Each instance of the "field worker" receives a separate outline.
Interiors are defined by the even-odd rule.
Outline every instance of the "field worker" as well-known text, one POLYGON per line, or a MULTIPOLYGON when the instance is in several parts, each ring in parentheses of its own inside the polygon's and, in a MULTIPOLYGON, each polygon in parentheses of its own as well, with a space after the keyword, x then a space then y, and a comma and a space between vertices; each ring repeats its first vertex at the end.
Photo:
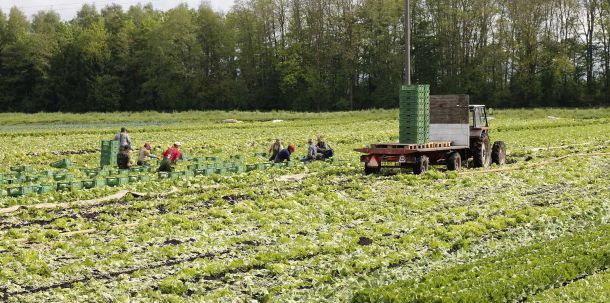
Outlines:
POLYGON ((287 149, 283 149, 280 151, 279 152, 275 158, 275 163, 279 163, 285 161, 291 161, 291 154, 295 152, 296 149, 294 144, 290 144, 287 149))
POLYGON ((163 159, 160 164, 159 171, 165 172, 169 172, 173 171, 174 167, 179 159, 181 158, 181 150, 180 152, 181 143, 179 142, 175 142, 173 146, 174 147, 169 147, 163 154, 163 159))
POLYGON ((309 162, 314 161, 318 159, 318 155, 316 145, 314 145, 313 141, 310 137, 307 142, 307 156, 301 160, 304 162, 309 162))
POLYGON ((269 159, 269 161, 274 161, 277 155, 283 148, 280 137, 279 139, 278 137, 274 143, 273 143, 269 149, 269 154, 271 155, 269 159))
POLYGON ((119 169, 129 169, 132 167, 131 158, 131 151, 132 149, 130 145, 126 145, 121 148, 121 150, 117 155, 117 164, 119 169))
POLYGON ((334 153, 334 151, 330 147, 325 141, 323 136, 318 134, 317 138, 317 142, 316 147, 318 153, 322 155, 322 159, 327 159, 333 157, 334 153))
POLYGON ((122 147, 129 145, 133 144, 132 143, 127 132, 127 129, 124 127, 122 127, 119 134, 117 134, 114 138, 115 141, 119 141, 119 146, 122 147))
POLYGON ((156 156, 150 153, 150 152, 152 148, 151 144, 147 142, 144 145, 139 151, 138 154, 137 165, 142 166, 148 166, 151 158, 157 158, 156 156))

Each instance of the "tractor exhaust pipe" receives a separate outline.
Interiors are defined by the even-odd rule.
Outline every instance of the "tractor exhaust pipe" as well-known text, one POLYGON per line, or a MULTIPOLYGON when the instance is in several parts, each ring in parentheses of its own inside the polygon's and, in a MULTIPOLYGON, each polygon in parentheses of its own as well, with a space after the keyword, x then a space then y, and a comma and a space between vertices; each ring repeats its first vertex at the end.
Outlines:
POLYGON ((403 70, 403 85, 411 85, 411 61, 411 55, 410 51, 411 45, 410 7, 410 0, 405 0, 404 19, 405 41, 404 49, 403 70))

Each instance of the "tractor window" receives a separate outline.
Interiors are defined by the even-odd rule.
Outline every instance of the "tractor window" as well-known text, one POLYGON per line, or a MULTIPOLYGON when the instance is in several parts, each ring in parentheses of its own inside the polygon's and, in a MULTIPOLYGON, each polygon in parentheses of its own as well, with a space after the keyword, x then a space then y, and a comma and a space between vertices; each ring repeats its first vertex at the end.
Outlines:
POLYGON ((476 107, 471 109, 469 113, 469 119, 471 126, 472 127, 476 128, 485 127, 486 123, 484 115, 483 108, 480 108, 476 107))

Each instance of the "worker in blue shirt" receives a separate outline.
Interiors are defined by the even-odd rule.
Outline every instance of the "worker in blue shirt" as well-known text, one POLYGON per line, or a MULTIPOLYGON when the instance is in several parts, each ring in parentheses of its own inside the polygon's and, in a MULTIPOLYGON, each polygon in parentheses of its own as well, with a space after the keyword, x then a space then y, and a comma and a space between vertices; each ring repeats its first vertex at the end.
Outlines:
POLYGON ((295 152, 296 149, 294 144, 290 144, 287 149, 283 149, 276 155, 275 159, 275 163, 279 163, 285 161, 291 161, 291 154, 295 152))

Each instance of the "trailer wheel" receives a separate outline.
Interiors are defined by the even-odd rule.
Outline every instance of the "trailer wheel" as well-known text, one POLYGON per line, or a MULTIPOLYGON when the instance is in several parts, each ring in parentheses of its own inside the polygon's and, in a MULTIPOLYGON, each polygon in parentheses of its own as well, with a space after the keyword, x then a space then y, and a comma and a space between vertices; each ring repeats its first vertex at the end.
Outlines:
POLYGON ((428 170, 429 166, 429 159, 427 156, 423 155, 416 159, 416 162, 413 169, 414 174, 418 175, 424 173, 428 170))
POLYGON ((448 156, 446 161, 447 163, 447 169, 450 171, 456 171, 461 169, 461 155, 457 152, 453 152, 448 156))
POLYGON ((489 138, 485 132, 480 138, 476 139, 471 142, 471 150, 473 157, 474 166, 478 168, 483 167, 488 167, 491 163, 491 152, 489 138))
POLYGON ((376 174, 380 172, 380 167, 370 167, 365 164, 364 172, 366 176, 367 175, 376 174))
POLYGON ((502 141, 496 141, 493 145, 491 154, 492 162, 498 165, 502 165, 506 164, 506 146, 504 142, 502 141))

